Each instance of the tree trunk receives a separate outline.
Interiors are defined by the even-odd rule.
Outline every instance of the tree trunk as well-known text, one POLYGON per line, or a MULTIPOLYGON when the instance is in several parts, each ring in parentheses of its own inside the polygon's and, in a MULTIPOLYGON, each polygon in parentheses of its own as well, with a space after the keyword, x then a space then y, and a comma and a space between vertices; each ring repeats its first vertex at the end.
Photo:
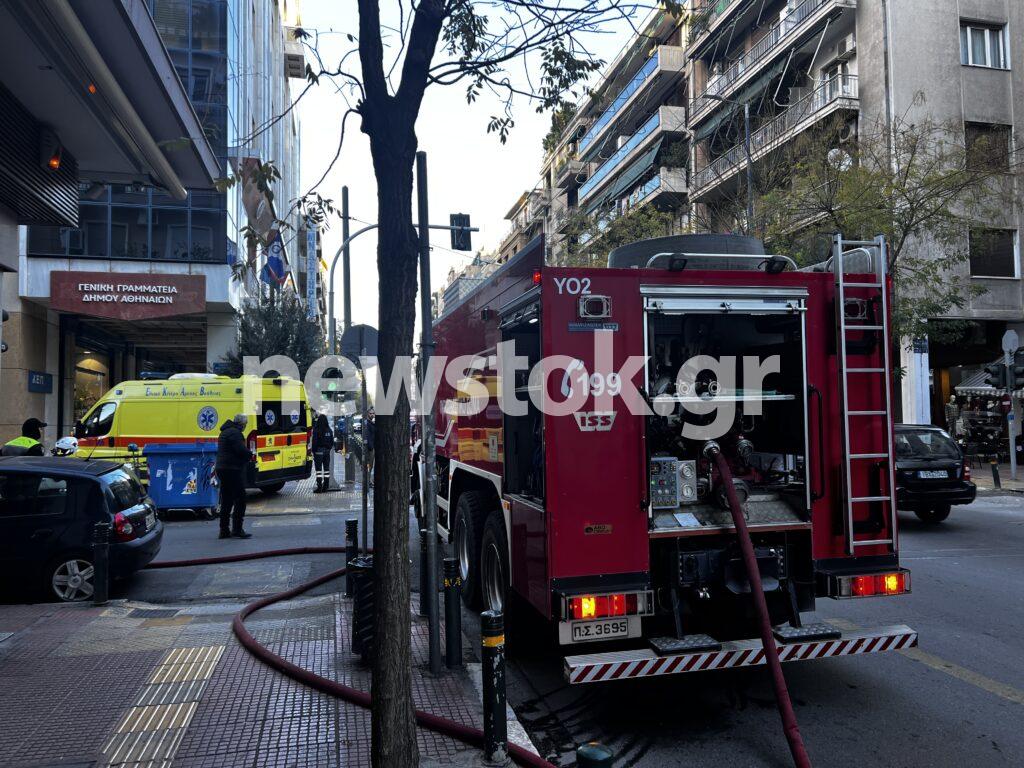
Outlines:
MULTIPOLYGON (((411 693, 409 530, 409 399, 403 390, 393 414, 377 416, 375 438, 373 546, 377 611, 375 625, 376 648, 372 684, 372 763, 375 768, 415 768, 419 763, 411 693)), ((369 134, 378 188, 378 229, 379 323, 378 376, 387 383, 398 356, 411 356, 416 310, 417 278, 417 239, 412 223, 413 164, 417 142, 412 127, 402 130, 397 119, 376 120, 364 111, 364 131, 369 134)))

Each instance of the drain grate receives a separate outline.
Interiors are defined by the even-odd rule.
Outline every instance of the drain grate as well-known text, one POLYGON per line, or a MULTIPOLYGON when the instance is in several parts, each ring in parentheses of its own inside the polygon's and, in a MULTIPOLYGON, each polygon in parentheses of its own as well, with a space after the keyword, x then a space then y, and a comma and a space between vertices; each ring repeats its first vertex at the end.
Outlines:
POLYGON ((169 618, 177 615, 179 609, 146 609, 138 608, 132 610, 128 615, 133 618, 169 618))

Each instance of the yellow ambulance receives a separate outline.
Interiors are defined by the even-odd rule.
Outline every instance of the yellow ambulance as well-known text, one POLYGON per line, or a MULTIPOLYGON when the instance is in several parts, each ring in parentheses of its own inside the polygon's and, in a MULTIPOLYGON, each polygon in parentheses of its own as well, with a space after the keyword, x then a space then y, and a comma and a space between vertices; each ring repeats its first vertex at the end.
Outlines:
MULTIPOLYGON (((100 398, 75 427, 75 435, 79 442, 77 457, 131 459, 129 446, 137 446, 139 453, 149 444, 217 442, 221 425, 236 414, 246 412, 244 392, 247 385, 258 401, 254 412, 247 412, 246 441, 254 459, 248 471, 248 486, 270 494, 279 492, 286 482, 308 478, 312 468, 311 435, 312 420, 303 383, 290 378, 227 377, 213 374, 176 374, 167 379, 127 381, 117 385, 100 398)), ((142 464, 139 468, 144 478, 146 473, 142 464)))

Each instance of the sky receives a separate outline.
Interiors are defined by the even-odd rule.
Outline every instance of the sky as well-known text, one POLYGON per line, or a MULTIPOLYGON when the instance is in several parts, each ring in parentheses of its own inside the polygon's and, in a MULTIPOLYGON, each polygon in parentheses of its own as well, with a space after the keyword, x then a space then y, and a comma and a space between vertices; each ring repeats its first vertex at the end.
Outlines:
MULTIPOLYGON (((419 148, 427 153, 431 223, 447 224, 450 212, 468 213, 480 232, 473 234, 473 249, 496 249, 511 227, 503 217, 523 192, 537 185, 543 156, 542 140, 550 125, 550 114, 537 114, 534 107, 521 100, 514 109, 515 124, 505 145, 485 131, 490 115, 503 114, 496 98, 484 96, 471 106, 466 102, 463 85, 428 87, 417 126, 419 148)), ((308 190, 324 172, 337 147, 342 115, 348 104, 329 82, 323 81, 302 98, 297 111, 301 122, 301 173, 303 190, 308 190)), ((348 185, 353 230, 376 220, 376 190, 367 137, 359 131, 359 117, 350 115, 340 159, 317 191, 340 205, 342 185, 348 185)), ((344 36, 357 30, 356 0, 303 0, 301 8, 302 27, 321 34, 319 48, 325 64, 334 64, 353 45, 344 36)), ((352 322, 377 326, 376 239, 372 230, 352 242, 352 322)), ((470 261, 473 253, 451 252, 448 232, 432 232, 432 290, 445 285, 450 268, 460 268, 470 261)), ((594 41, 599 57, 610 60, 626 38, 618 34, 604 34, 594 41)), ((323 235, 323 252, 329 264, 341 243, 340 220, 323 235)), ((343 317, 340 261, 336 276, 336 317, 343 317)), ((357 71, 358 59, 354 55, 346 62, 357 71)), ((293 90, 297 93, 303 84, 294 80, 293 90)))
MULTIPOLYGON (((481 231, 473 234, 473 248, 495 249, 510 228, 503 217, 521 193, 537 184, 542 158, 541 142, 550 124, 549 114, 539 115, 525 103, 515 112, 516 126, 503 146, 494 134, 486 134, 486 123, 499 107, 492 101, 467 105, 462 86, 428 88, 417 127, 419 148, 427 153, 430 215, 432 223, 447 224, 450 212, 468 213, 481 231)), ((337 147, 341 118, 347 104, 329 83, 313 88, 300 102, 302 177, 303 189, 308 189, 323 173, 337 147)), ((340 204, 342 185, 349 187, 350 215, 368 224, 376 219, 376 190, 367 137, 359 131, 359 117, 350 115, 341 157, 318 191, 340 204)), ((352 273, 353 322, 377 325, 376 239, 372 230, 353 242, 351 251, 352 273)), ((301 21, 305 29, 354 31, 356 26, 355 0, 303 0, 301 21)), ((470 261, 473 253, 451 252, 448 232, 432 232, 432 286, 435 291, 446 282, 449 269, 462 267, 470 261)), ((323 250, 329 265, 341 242, 340 221, 323 235, 323 250)), ((327 50, 338 55, 351 46, 343 35, 332 35, 320 44, 325 63, 330 61, 327 50)), ((336 282, 336 317, 343 317, 340 262, 336 282)), ((363 224, 352 222, 353 231, 363 224)))

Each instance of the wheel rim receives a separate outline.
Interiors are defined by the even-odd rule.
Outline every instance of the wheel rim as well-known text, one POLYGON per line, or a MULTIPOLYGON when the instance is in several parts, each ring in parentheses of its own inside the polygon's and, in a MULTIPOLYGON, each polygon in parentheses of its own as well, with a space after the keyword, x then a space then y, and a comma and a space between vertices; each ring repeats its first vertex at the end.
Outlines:
POLYGON ((456 525, 455 540, 456 555, 458 559, 461 579, 464 583, 469 577, 469 551, 468 536, 464 520, 459 519, 456 525))
POLYGON ((487 606, 491 610, 503 610, 504 596, 504 578, 500 554, 495 543, 490 541, 485 551, 483 559, 483 584, 487 606))
POLYGON ((93 567, 89 562, 79 559, 71 559, 58 565, 53 574, 51 582, 54 592, 59 599, 69 602, 85 600, 93 596, 93 567))

